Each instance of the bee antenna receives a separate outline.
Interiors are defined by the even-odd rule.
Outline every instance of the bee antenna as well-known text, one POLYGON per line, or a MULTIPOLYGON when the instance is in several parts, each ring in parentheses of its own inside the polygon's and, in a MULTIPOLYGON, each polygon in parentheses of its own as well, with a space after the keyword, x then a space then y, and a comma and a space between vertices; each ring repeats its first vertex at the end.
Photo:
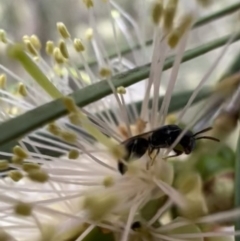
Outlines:
POLYGON ((196 140, 203 139, 207 139, 212 140, 218 142, 220 142, 220 140, 216 138, 208 136, 202 136, 194 139, 196 140))
POLYGON ((209 128, 206 128, 194 134, 193 136, 196 136, 200 134, 208 131, 214 128, 210 127, 207 127, 209 128))

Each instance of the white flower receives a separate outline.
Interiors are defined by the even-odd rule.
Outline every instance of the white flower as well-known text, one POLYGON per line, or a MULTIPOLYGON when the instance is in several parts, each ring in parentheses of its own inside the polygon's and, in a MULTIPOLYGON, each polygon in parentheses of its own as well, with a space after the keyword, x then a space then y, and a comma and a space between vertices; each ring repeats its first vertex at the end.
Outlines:
MULTIPOLYGON (((106 56, 106 51, 97 27, 93 9, 94 5, 91 0, 85 0, 91 25, 87 35, 94 51, 99 69, 99 75, 90 68, 84 56, 84 43, 79 39, 73 39, 63 23, 56 23, 61 39, 58 48, 51 42, 46 43, 47 52, 54 63, 53 67, 39 55, 40 44, 36 36, 25 36, 23 40, 26 47, 26 52, 11 43, 4 32, 0 32, 0 39, 10 47, 10 55, 20 61, 32 78, 28 79, 19 77, 2 65, 0 67, 7 75, 18 83, 17 96, 6 89, 6 79, 3 74, 0 79, 2 108, 1 117, 2 122, 48 102, 54 98, 58 98, 105 78, 114 94, 82 108, 78 108, 70 97, 64 97, 63 101, 70 114, 29 134, 19 140, 19 147, 15 147, 12 153, 0 153, 13 161, 9 164, 3 161, 0 184, 0 240, 6 241, 13 240, 21 241, 36 240, 75 240, 80 241, 94 231, 97 239, 102 235, 114 235, 115 239, 125 241, 135 237, 145 240, 149 238, 173 241, 182 239, 201 240, 205 237, 239 235, 238 231, 234 232, 205 232, 199 228, 201 224, 211 225, 226 219, 231 220, 240 216, 240 209, 208 216, 198 217, 192 221, 182 218, 171 220, 166 224, 156 228, 154 226, 173 205, 182 210, 188 209, 193 193, 177 190, 173 187, 174 177, 174 167, 163 158, 172 151, 178 140, 165 152, 161 152, 154 160, 146 153, 140 158, 131 162, 124 160, 126 150, 119 144, 130 137, 153 129, 166 123, 166 117, 182 59, 187 43, 191 28, 201 11, 194 2, 182 16, 177 16, 177 1, 171 0, 165 5, 160 1, 152 2, 152 16, 154 28, 154 40, 149 79, 145 80, 146 88, 140 113, 136 110, 130 90, 120 86, 116 89, 111 81, 114 75, 143 64, 149 61, 149 54, 144 42, 144 34, 133 18, 114 1, 106 1, 106 8, 112 28, 118 57, 110 60, 106 56), (158 103, 160 84, 164 62, 170 51, 176 53, 174 64, 168 82, 163 103, 160 108, 158 103), (120 54, 116 31, 126 38, 134 58, 132 62, 120 54), (142 211, 150 201, 157 201, 159 208, 153 209, 154 215, 147 219, 143 218, 142 211), (131 24, 141 50, 135 51, 132 45, 132 35, 127 26, 127 22, 131 24), (73 53, 81 60, 84 70, 79 71, 73 53), (119 170, 119 163, 123 163, 127 169, 123 176, 119 170), (147 108, 153 87, 153 98, 152 109, 147 108), (7 170, 8 166, 15 170, 7 170)), ((196 90, 178 118, 178 124, 201 88, 206 82, 235 37, 234 33, 199 82, 196 90)), ((200 199, 199 203, 205 207, 200 189, 194 193, 200 199)), ((188 125, 182 135, 192 126, 188 125)), ((145 19, 149 17, 143 9, 145 19)))

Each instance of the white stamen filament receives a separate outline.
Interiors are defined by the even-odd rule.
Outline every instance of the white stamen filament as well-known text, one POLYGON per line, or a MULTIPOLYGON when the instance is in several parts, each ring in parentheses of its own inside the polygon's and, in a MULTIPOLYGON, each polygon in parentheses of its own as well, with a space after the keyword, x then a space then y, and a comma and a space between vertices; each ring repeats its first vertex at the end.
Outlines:
MULTIPOLYGON (((106 131, 117 140, 120 141, 119 136, 119 134, 113 129, 117 127, 111 123, 108 122, 105 118, 103 114, 100 114, 100 117, 104 119, 102 120, 105 120, 105 122, 98 118, 92 114, 90 112, 83 109, 82 110, 83 114, 84 113, 94 121, 104 128, 105 130, 106 131), (108 125, 110 124, 111 126, 108 125)), ((108 112, 110 111, 106 110, 107 113, 110 113, 108 112)), ((98 114, 101 113, 100 111, 98 114)))
POLYGON ((160 207, 160 208, 152 218, 147 224, 147 226, 150 226, 156 222, 168 209, 172 206, 173 202, 170 198, 164 205, 160 207))
POLYGON ((165 59, 167 54, 168 48, 168 46, 166 42, 165 36, 162 36, 162 38, 160 42, 159 49, 157 52, 157 58, 154 65, 155 65, 153 68, 155 71, 156 72, 154 76, 153 75, 154 91, 153 99, 152 112, 151 116, 152 118, 152 124, 151 122, 152 128, 155 128, 158 123, 156 123, 157 121, 158 105, 159 97, 159 93, 161 82, 162 72, 165 59))
POLYGON ((195 233, 179 234, 172 234, 171 237, 181 238, 185 239, 202 238, 219 237, 238 236, 240 236, 240 231, 215 231, 213 232, 209 232, 195 233))
POLYGON ((96 225, 90 225, 77 239, 76 241, 81 241, 92 231, 95 226, 96 225))
POLYGON ((94 10, 90 8, 88 12, 89 12, 89 18, 90 26, 92 27, 93 31, 93 39, 95 39, 94 43, 95 45, 95 47, 98 52, 100 62, 103 66, 108 65, 109 65, 109 61, 108 56, 101 39, 98 31, 95 17, 93 11, 94 10), (106 63, 105 65, 105 61, 106 59, 106 63))
POLYGON ((173 67, 171 73, 170 79, 169 80, 167 89, 161 107, 159 114, 159 118, 160 126, 161 126, 164 124, 166 115, 167 114, 171 98, 175 84, 177 80, 178 73, 183 55, 185 50, 188 38, 189 32, 189 30, 187 30, 187 31, 184 35, 180 41, 178 48, 177 54, 175 58, 173 67))
POLYGON ((114 19, 119 29, 122 33, 133 55, 134 61, 137 66, 139 63, 139 59, 136 52, 134 50, 135 45, 134 44, 134 39, 133 41, 132 37, 127 30, 128 30, 127 26, 126 25, 121 17, 122 16, 118 17, 117 17, 114 19))
POLYGON ((154 181, 161 190, 177 205, 183 208, 187 207, 186 206, 186 202, 183 196, 176 190, 170 186, 166 183, 160 180, 158 180, 155 178, 154 177, 154 181))
POLYGON ((115 2, 112 0, 110 0, 110 4, 114 6, 114 8, 116 8, 119 12, 133 27, 135 31, 137 38, 142 50, 143 50, 144 57, 145 57, 149 56, 147 55, 146 46, 144 44, 142 35, 140 30, 137 24, 131 16, 125 11, 115 2))
POLYGON ((141 119, 146 120, 146 116, 148 121, 148 107, 150 95, 150 93, 153 82, 156 69, 155 69, 157 62, 158 55, 160 51, 160 46, 159 42, 161 41, 160 29, 158 26, 154 33, 154 37, 153 44, 154 42, 152 58, 151 64, 150 73, 149 79, 148 79, 144 97, 142 104, 141 111, 140 117, 141 115, 141 119))
POLYGON ((122 105, 125 123, 127 128, 129 138, 130 137, 132 137, 132 132, 130 128, 129 117, 128 119, 128 114, 126 106, 124 99, 124 98, 123 94, 120 94, 121 103, 122 105))
POLYGON ((161 234, 157 234, 153 232, 152 235, 157 238, 162 240, 171 241, 186 241, 183 239, 181 239, 168 236, 161 234))
POLYGON ((137 195, 136 199, 137 203, 131 207, 128 218, 126 224, 121 240, 122 241, 126 241, 128 240, 128 236, 130 231, 130 228, 134 218, 134 216, 139 205, 141 204, 142 200, 143 199, 138 200, 140 195, 137 195))
POLYGON ((122 56, 121 55, 120 49, 118 44, 117 35, 116 26, 115 28, 114 20, 111 13, 111 6, 109 2, 110 1, 106 1, 107 8, 108 14, 112 28, 113 32, 114 39, 114 43, 116 51, 120 65, 121 65, 122 56))
POLYGON ((189 108, 193 102, 199 92, 203 86, 209 78, 214 70, 215 70, 222 58, 225 54, 227 52, 228 48, 235 37, 236 37, 237 33, 234 33, 229 39, 226 44, 222 50, 219 55, 213 63, 212 65, 206 73, 202 79, 199 83, 195 90, 189 99, 187 103, 183 109, 178 117, 178 121, 177 124, 181 122, 182 118, 189 108))

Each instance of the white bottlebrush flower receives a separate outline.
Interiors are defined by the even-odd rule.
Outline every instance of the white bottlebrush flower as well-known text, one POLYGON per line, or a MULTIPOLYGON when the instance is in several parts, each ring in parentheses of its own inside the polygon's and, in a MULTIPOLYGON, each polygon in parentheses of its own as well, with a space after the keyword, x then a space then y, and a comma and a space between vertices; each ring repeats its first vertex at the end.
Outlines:
MULTIPOLYGON (((167 151, 157 156, 154 161, 147 153, 131 162, 124 160, 126 151, 120 143, 133 136, 158 127, 165 123, 172 94, 177 78, 182 57, 187 45, 188 38, 191 34, 190 30, 200 13, 198 5, 194 2, 181 16, 177 15, 177 0, 170 0, 164 5, 163 1, 153 1, 151 15, 154 33, 153 53, 150 59, 144 40, 144 34, 135 20, 114 1, 104 1, 113 33, 117 56, 113 59, 109 59, 97 26, 97 20, 94 14, 94 2, 90 0, 83 0, 89 11, 90 28, 87 32, 87 37, 94 51, 99 69, 98 73, 88 65, 84 55, 85 46, 82 40, 72 38, 64 23, 56 23, 61 39, 57 45, 50 41, 46 45, 46 51, 53 63, 53 67, 41 56, 39 51, 41 44, 36 36, 24 36, 23 41, 25 48, 13 44, 4 31, 0 31, 0 39, 7 47, 10 55, 20 61, 32 78, 27 81, 25 77, 21 78, 5 67, 0 66, 7 76, 17 82, 17 94, 7 91, 5 74, 0 77, 1 109, 1 122, 62 96, 63 101, 70 114, 23 137, 12 153, 0 152, 1 155, 11 159, 10 163, 4 160, 0 162, 1 175, 0 186, 0 241, 57 240, 82 240, 98 229, 93 239, 100 239, 105 235, 113 235, 116 240, 124 241, 134 239, 138 240, 159 239, 172 241, 179 240, 201 240, 208 238, 238 235, 239 231, 215 231, 217 222, 232 220, 240 216, 240 209, 209 215, 201 189, 201 181, 197 175, 192 178, 194 184, 191 190, 183 187, 173 187, 174 179, 174 166, 163 158, 172 151, 177 141, 167 151), (121 86, 115 88, 111 81, 114 75, 143 64, 141 57, 151 62, 150 74, 147 82, 140 114, 131 98, 131 91, 121 86), (114 94, 82 108, 78 108, 70 97, 63 97, 75 90, 96 82, 104 77, 114 94), (171 51, 176 54, 162 106, 158 106, 159 91, 164 61, 171 51), (154 226, 172 206, 176 206, 184 214, 197 210, 200 214, 191 221, 186 219, 184 215, 159 227, 154 226), (130 61, 121 54, 118 43, 118 34, 126 38, 134 60, 130 61), (144 218, 143 211, 151 201, 156 201, 159 207, 153 210, 149 206, 146 210, 155 213, 149 218, 144 218), (133 36, 137 39, 140 49, 136 52, 133 47, 133 36), (82 62, 83 70, 79 72, 75 56, 82 62), (153 87, 153 101, 151 109, 147 108, 153 87), (133 26, 133 34, 126 28, 129 23, 133 26), (198 198, 197 202, 193 201, 193 196, 198 198), (121 173, 120 166, 126 169, 121 173)), ((201 88, 218 64, 236 35, 234 32, 225 46, 213 60, 211 65, 200 81, 194 93, 178 118, 178 124, 201 88)), ((141 9, 146 20, 149 16, 146 9, 141 9)), ((185 133, 192 126, 188 126, 181 135, 185 133)), ((211 1, 198 1, 206 4, 211 1)))

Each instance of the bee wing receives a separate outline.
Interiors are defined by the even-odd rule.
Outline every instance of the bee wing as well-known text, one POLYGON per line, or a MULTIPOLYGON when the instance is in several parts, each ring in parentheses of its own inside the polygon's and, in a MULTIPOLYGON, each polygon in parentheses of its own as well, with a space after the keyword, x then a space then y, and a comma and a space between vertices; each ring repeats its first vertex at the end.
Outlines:
POLYGON ((155 131, 156 130, 152 130, 138 135, 136 135, 134 136, 129 138, 126 140, 122 142, 121 143, 121 144, 125 144, 130 141, 135 140, 137 138, 142 138, 140 137, 145 138, 143 137, 147 138, 147 136, 155 131))

